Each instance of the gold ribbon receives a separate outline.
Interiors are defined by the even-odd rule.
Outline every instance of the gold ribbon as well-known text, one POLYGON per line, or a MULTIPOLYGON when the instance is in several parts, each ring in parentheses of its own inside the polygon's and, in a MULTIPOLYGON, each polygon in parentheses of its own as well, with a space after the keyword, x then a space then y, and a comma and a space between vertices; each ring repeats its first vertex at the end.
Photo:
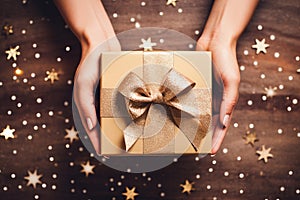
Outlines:
POLYGON ((199 146, 202 139, 205 136, 209 126, 210 120, 210 115, 202 112, 197 103, 198 98, 197 89, 194 89, 195 83, 172 68, 166 73, 161 84, 151 83, 146 83, 135 73, 131 72, 123 79, 118 88, 118 92, 122 94, 125 99, 127 110, 132 120, 131 122, 123 131, 126 149, 128 152, 138 139, 145 134, 145 126, 150 123, 151 120, 156 120, 159 122, 161 113, 153 107, 158 104, 166 108, 167 114, 175 126, 177 126, 186 136, 196 151, 199 146), (200 120, 203 119, 204 123, 200 120))

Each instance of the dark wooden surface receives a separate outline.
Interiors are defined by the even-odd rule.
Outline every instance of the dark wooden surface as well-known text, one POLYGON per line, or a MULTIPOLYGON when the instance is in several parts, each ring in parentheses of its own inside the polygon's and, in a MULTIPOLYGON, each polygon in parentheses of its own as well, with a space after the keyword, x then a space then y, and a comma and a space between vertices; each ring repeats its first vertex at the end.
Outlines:
MULTIPOLYGON (((241 72, 242 80, 240 90, 240 99, 232 121, 232 126, 218 154, 214 157, 208 156, 197 161, 194 156, 183 156, 178 161, 161 170, 145 174, 130 174, 110 169, 90 156, 80 141, 75 141, 67 148, 68 140, 64 139, 65 129, 73 127, 71 104, 72 85, 67 82, 72 79, 80 57, 80 45, 65 24, 51 1, 29 0, 25 5, 20 1, 1 0, 0 13, 0 25, 7 23, 14 26, 14 35, 0 36, 0 80, 3 84, 0 88, 0 131, 8 125, 15 129, 16 138, 8 140, 0 137, 0 199, 35 199, 35 194, 41 199, 124 199, 125 187, 135 187, 139 195, 135 199, 188 199, 192 200, 205 199, 300 199, 300 158, 299 148, 300 138, 300 125, 299 102, 293 105, 293 99, 300 101, 300 74, 296 72, 300 65, 295 56, 300 56, 299 34, 300 30, 300 2, 296 0, 261 1, 250 23, 239 41, 237 52, 239 64, 245 66, 245 70, 241 72), (5 50, 14 45, 20 45, 21 54, 15 64, 25 72, 16 81, 12 79, 14 75, 13 60, 6 60, 5 50), (42 176, 41 181, 47 185, 44 189, 39 183, 36 189, 26 185, 27 170, 34 171, 36 168, 42 176), (259 161, 255 152, 263 145, 272 148, 271 153, 275 156, 266 163, 259 161), (255 39, 264 39, 270 46, 265 54, 255 55, 255 50, 251 48, 255 39), (255 131, 259 140, 253 147, 244 144, 243 137, 248 130, 255 131), (44 80, 47 71, 53 68, 59 72, 59 80, 52 85, 44 80), (195 190, 189 195, 181 193, 180 185, 187 179, 193 181, 195 190), (89 160, 95 167, 93 175, 85 177, 79 165, 89 160), (285 88, 277 90, 275 97, 262 100, 266 87, 278 87, 282 84, 285 88), (38 96, 44 100, 40 105, 35 102, 38 96), (34 56, 37 51, 41 56, 38 60, 34 56), (66 46, 72 47, 70 52, 65 51, 66 46), (281 53, 279 58, 274 57, 275 52, 281 53), (11 95, 16 95, 17 99, 12 102, 11 95), (263 25, 262 31, 257 29, 257 25, 263 25), (54 116, 49 116, 48 111, 54 111, 54 116), (275 40, 270 40, 270 35, 275 35, 275 40), (39 118, 35 117, 38 112, 43 115, 39 118), (22 103, 21 108, 16 107, 18 102, 22 103), (254 128, 249 130, 249 124, 253 124, 254 128), (244 50, 248 50, 249 55, 244 55, 244 50), (30 73, 35 73, 36 77, 32 78, 30 73), (22 124, 23 120, 28 121, 27 125, 22 124), (29 140, 27 135, 32 135, 33 139, 29 140), (245 174, 243 178, 238 177, 241 173, 245 174), (278 129, 282 129, 282 134, 278 134, 278 129), (17 178, 12 178, 10 174, 15 174, 17 178), (69 102, 68 106, 63 105, 65 101, 69 102), (37 89, 30 91, 32 85, 37 89), (282 72, 278 72, 279 67, 283 68, 282 72), (266 75, 264 79, 260 78, 262 74, 266 75), (50 161, 49 157, 54 157, 54 161, 50 161), (31 47, 36 42, 37 48, 31 47), (63 61, 56 61, 59 56, 63 61), (258 61, 257 67, 252 63, 258 61), (250 99, 254 104, 248 105, 250 99), (50 144, 53 150, 47 149, 50 144), (289 80, 289 76, 293 76, 293 80, 289 80), (34 126, 38 126, 38 130, 34 130, 34 126), (13 150, 17 150, 17 154, 13 154, 13 150), (53 178, 53 174, 57 174, 57 178, 53 178), (29 81, 24 83, 24 77, 29 81), (26 29, 26 34, 21 33, 26 29), (291 106, 291 111, 286 110, 291 106), (13 111, 9 116, 8 111, 13 111)), ((135 27, 130 20, 133 16, 142 27, 155 26, 174 29, 196 39, 195 29, 201 33, 213 1, 197 1, 179 0, 176 7, 165 6, 165 1, 154 1, 146 0, 146 6, 141 6, 141 1, 114 1, 103 0, 117 34, 135 27), (112 17, 113 13, 119 13, 117 18, 112 17), (183 9, 183 13, 178 13, 179 8, 183 9), (163 16, 158 15, 163 12, 163 16)), ((133 36, 131 40, 139 44, 141 39, 133 36)), ((125 50, 130 44, 122 43, 125 50)))

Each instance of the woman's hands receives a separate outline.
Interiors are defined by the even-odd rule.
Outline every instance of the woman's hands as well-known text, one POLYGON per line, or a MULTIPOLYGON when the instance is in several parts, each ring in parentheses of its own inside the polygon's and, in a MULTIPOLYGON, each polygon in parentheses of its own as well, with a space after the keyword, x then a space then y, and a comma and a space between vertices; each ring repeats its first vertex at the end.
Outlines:
POLYGON ((218 151, 229 127, 234 107, 238 100, 238 91, 240 79, 239 69, 236 54, 236 48, 237 40, 248 23, 253 13, 258 2, 258 0, 227 0, 225 1, 219 0, 214 2, 213 6, 203 32, 197 43, 197 50, 204 50, 212 52, 212 57, 214 74, 213 95, 213 115, 213 126, 214 130, 212 152, 214 154, 218 151), (222 102, 214 102, 214 100, 218 100, 222 102))
POLYGON ((109 18, 100 0, 90 0, 86 1, 80 0, 55 0, 55 2, 65 20, 68 24, 70 28, 77 37, 81 44, 82 53, 80 62, 77 69, 74 80, 74 86, 73 95, 74 101, 80 116, 80 118, 85 130, 89 137, 97 153, 99 153, 99 134, 96 127, 97 121, 95 106, 95 90, 98 84, 100 76, 99 55, 105 51, 120 51, 121 49, 120 44, 116 36, 109 18), (97 53, 90 54, 96 49, 97 53))
POLYGON ((81 61, 76 71, 74 82, 73 96, 75 104, 79 113, 81 121, 87 133, 96 152, 99 153, 100 149, 99 143, 100 139, 98 130, 95 127, 98 122, 95 107, 95 91, 99 82, 100 75, 99 56, 101 52, 108 51, 122 51, 118 40, 114 37, 106 40, 102 43, 98 41, 95 43, 99 45, 88 45, 83 49, 87 52, 83 52, 82 56, 81 61), (95 50, 95 47, 97 47, 97 53, 90 54, 95 50), (88 58, 88 64, 86 62, 88 58))
POLYGON ((240 75, 236 55, 236 41, 228 42, 217 38, 213 38, 209 40, 202 38, 200 38, 197 43, 197 50, 211 51, 212 53, 213 70, 214 74, 213 89, 213 130, 212 153, 214 154, 218 151, 225 136, 228 129, 234 108, 238 100, 238 91, 240 79, 240 75))

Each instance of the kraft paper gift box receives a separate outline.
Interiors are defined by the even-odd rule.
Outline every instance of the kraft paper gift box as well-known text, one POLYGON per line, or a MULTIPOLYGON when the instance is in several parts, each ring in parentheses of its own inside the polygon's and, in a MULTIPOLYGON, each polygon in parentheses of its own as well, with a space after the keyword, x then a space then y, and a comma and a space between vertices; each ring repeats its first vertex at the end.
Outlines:
POLYGON ((211 127, 212 113, 211 109, 212 93, 212 77, 211 52, 183 51, 170 52, 168 51, 155 51, 151 52, 133 51, 125 52, 106 52, 101 55, 100 104, 100 125, 101 129, 100 140, 100 151, 102 155, 155 155, 191 153, 211 153, 212 134, 211 127))

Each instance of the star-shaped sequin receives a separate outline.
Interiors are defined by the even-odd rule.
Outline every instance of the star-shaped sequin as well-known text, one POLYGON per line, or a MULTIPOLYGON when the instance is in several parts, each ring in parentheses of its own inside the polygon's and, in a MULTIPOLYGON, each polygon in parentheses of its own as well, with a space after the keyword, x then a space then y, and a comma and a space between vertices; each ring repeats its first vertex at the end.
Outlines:
POLYGON ((277 87, 273 87, 269 86, 268 88, 264 88, 266 92, 267 97, 274 97, 272 96, 276 95, 276 93, 277 87))
POLYGON ((134 188, 130 189, 127 187, 126 188, 126 192, 122 193, 125 197, 126 195, 126 200, 134 200, 135 196, 139 195, 138 194, 138 193, 135 192, 135 189, 137 188, 133 187, 134 188))
POLYGON ((75 130, 74 127, 73 125, 71 129, 65 129, 66 133, 68 134, 64 136, 66 137, 63 138, 68 139, 69 139, 71 144, 74 140, 78 140, 79 139, 78 136, 78 131, 75 130))
POLYGON ((14 33, 13 28, 13 26, 8 24, 6 24, 2 27, 2 31, 3 35, 8 36, 8 35, 12 35, 14 33))
POLYGON ((255 45, 251 45, 253 46, 251 47, 256 49, 256 54, 259 54, 261 52, 265 53, 267 52, 266 48, 269 47, 269 46, 270 45, 265 43, 265 39, 262 39, 262 41, 260 41, 257 39, 255 39, 256 43, 255 45))
POLYGON ((194 182, 191 182, 191 183, 187 180, 186 179, 185 184, 180 184, 180 185, 183 189, 182 188, 182 193, 183 193, 187 192, 185 193, 190 194, 192 190, 194 190, 193 186, 194 182))
POLYGON ((268 162, 268 158, 272 158, 273 156, 274 155, 270 153, 271 149, 272 148, 265 149, 265 145, 262 145, 262 150, 257 150, 256 153, 260 155, 259 156, 258 160, 259 160, 263 159, 266 164, 268 162))
POLYGON ((12 58, 15 62, 17 59, 17 55, 18 57, 21 53, 18 51, 20 47, 19 45, 15 46, 14 48, 10 47, 10 49, 5 51, 5 52, 7 55, 7 60, 10 60, 12 58))
POLYGON ((176 5, 176 1, 178 0, 167 0, 166 5, 171 5, 175 7, 176 5))
POLYGON ((44 80, 46 81, 50 80, 51 84, 53 84, 55 80, 59 80, 58 74, 59 73, 55 71, 55 69, 50 70, 52 71, 46 71, 47 77, 46 76, 44 80))
POLYGON ((35 189, 37 184, 41 184, 42 182, 41 183, 40 178, 42 177, 41 173, 40 175, 37 174, 37 170, 36 170, 33 172, 28 171, 28 176, 24 177, 24 179, 28 180, 27 185, 28 186, 32 185, 35 189))
POLYGON ((90 165, 90 163, 88 160, 86 164, 81 164, 82 170, 79 172, 85 173, 86 177, 90 176, 88 175, 90 174, 94 174, 93 170, 95 167, 95 165, 90 165))
POLYGON ((4 136, 6 141, 7 140, 10 138, 15 138, 14 134, 13 134, 15 131, 15 129, 10 129, 10 127, 8 124, 4 130, 3 128, 3 130, 0 134, 0 136, 4 136))
POLYGON ((151 40, 150 36, 146 41, 143 37, 142 40, 141 38, 142 44, 139 45, 140 48, 144 48, 144 51, 152 51, 153 49, 152 47, 156 46, 157 44, 151 41, 151 40))
POLYGON ((258 139, 256 136, 256 133, 247 133, 246 136, 242 137, 246 140, 245 143, 246 144, 251 144, 249 145, 254 146, 254 143, 259 140, 258 139))

